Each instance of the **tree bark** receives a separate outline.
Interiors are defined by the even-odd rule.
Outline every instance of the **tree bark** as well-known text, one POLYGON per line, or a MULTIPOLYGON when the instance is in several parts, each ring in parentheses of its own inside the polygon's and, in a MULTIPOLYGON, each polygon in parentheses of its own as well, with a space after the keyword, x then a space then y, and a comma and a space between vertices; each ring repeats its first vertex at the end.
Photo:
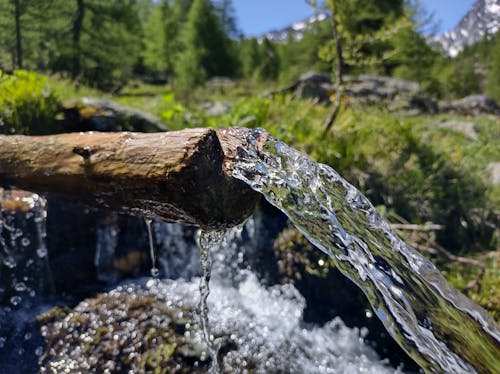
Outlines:
POLYGON ((22 49, 21 28, 20 22, 21 14, 21 5, 18 0, 14 0, 14 16, 15 24, 16 46, 16 64, 18 69, 22 69, 23 67, 22 49))
POLYGON ((188 129, 180 131, 150 134, 136 133, 79 133, 48 136, 0 136, 0 184, 4 187, 14 187, 41 193, 49 193, 68 196, 98 207, 106 207, 131 214, 173 222, 178 221, 207 228, 220 228, 241 223, 254 209, 259 195, 242 182, 232 177, 226 172, 231 166, 235 156, 237 147, 243 146, 244 133, 247 129, 230 129, 217 132, 211 129, 188 129))
POLYGON ((335 18, 337 14, 337 5, 335 1, 331 1, 331 15, 330 19, 331 23, 333 36, 335 44, 336 61, 335 70, 335 100, 331 109, 323 125, 324 130, 323 135, 329 132, 339 112, 343 93, 343 68, 344 62, 342 50, 342 44, 341 37, 339 32, 337 19, 335 18))
POLYGON ((77 8, 75 17, 73 21, 72 28, 73 53, 72 74, 73 79, 77 78, 81 72, 81 48, 80 44, 81 34, 85 12, 85 7, 84 0, 76 0, 77 8))

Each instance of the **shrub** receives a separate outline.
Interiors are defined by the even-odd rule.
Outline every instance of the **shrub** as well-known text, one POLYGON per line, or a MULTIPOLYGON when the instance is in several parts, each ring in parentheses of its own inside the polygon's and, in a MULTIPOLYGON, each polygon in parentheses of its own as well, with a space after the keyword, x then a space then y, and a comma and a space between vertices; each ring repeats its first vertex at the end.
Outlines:
POLYGON ((0 70, 0 133, 9 134, 47 134, 56 132, 56 123, 55 119, 58 109, 58 99, 48 83, 48 79, 44 76, 35 73, 22 70, 18 70, 12 75, 3 74, 0 70))

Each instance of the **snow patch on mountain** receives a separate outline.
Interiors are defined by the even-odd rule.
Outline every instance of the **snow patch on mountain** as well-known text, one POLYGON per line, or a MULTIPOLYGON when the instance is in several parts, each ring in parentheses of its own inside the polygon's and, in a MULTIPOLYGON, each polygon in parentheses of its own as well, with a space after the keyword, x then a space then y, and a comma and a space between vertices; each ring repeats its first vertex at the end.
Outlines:
POLYGON ((462 51, 465 46, 471 45, 481 40, 486 36, 491 36, 500 30, 500 0, 477 0, 472 6, 468 13, 462 18, 454 29, 443 34, 435 39, 452 58, 462 51))
POLYGON ((325 20, 327 15, 323 14, 318 14, 320 15, 310 17, 295 23, 291 25, 281 29, 275 30, 270 31, 260 37, 259 39, 267 38, 269 40, 279 42, 286 42, 291 34, 293 39, 297 41, 302 39, 305 31, 311 28, 314 23, 325 20))

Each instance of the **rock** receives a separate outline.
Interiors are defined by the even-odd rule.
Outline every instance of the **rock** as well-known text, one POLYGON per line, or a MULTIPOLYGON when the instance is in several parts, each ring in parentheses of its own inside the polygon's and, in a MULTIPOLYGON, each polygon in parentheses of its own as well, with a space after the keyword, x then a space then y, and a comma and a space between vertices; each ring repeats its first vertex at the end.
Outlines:
MULTIPOLYGON (((418 113, 435 113, 439 110, 436 102, 423 94, 421 87, 418 83, 412 82, 390 77, 364 74, 357 77, 351 76, 344 77, 345 94, 353 104, 370 105, 384 103, 392 111, 399 111, 403 110, 418 113)), ((320 102, 327 103, 331 101, 331 97, 335 94, 335 88, 329 75, 318 73, 310 72, 303 75, 291 85, 278 92, 291 92, 295 97, 303 99, 316 99, 320 102)))
POLYGON ((474 116, 488 114, 493 115, 500 116, 500 106, 492 99, 483 95, 471 95, 473 96, 468 96, 461 99, 449 102, 440 103, 439 108, 441 112, 445 112, 457 114, 470 116, 474 116))
POLYGON ((206 372, 210 361, 205 353, 206 347, 202 345, 197 336, 193 311, 172 305, 170 301, 148 292, 140 291, 136 293, 118 289, 109 293, 100 295, 82 302, 73 310, 55 308, 41 315, 37 318, 41 326, 41 333, 45 340, 46 350, 40 361, 41 372, 60 372, 70 366, 77 372, 126 372, 143 373, 147 372, 176 373, 199 373, 206 372))
POLYGON ((330 76, 327 74, 312 72, 308 72, 302 76, 290 86, 284 89, 284 90, 292 92, 295 97, 305 99, 316 99, 322 102, 329 102, 331 95, 335 92, 330 76))
POLYGON ((500 185, 500 162, 492 162, 488 165, 487 169, 490 175, 490 182, 494 185, 500 185))
POLYGON ((458 132, 462 134, 466 137, 472 139, 476 139, 478 135, 475 129, 475 124, 471 122, 451 121, 446 121, 437 123, 437 127, 441 128, 448 129, 458 132))
POLYGON ((214 117, 222 115, 226 113, 231 109, 231 105, 227 103, 221 102, 215 101, 217 102, 208 101, 203 104, 203 109, 206 115, 210 117, 214 117))
POLYGON ((61 102, 61 109, 64 117, 63 122, 63 132, 98 131, 110 132, 121 131, 150 132, 162 132, 168 129, 153 115, 133 108, 127 107, 112 101, 93 98, 83 98, 79 100, 70 100, 61 102))
POLYGON ((235 82, 231 79, 227 77, 213 77, 206 82, 206 86, 211 90, 220 92, 224 92, 225 90, 234 88, 235 86, 235 82))

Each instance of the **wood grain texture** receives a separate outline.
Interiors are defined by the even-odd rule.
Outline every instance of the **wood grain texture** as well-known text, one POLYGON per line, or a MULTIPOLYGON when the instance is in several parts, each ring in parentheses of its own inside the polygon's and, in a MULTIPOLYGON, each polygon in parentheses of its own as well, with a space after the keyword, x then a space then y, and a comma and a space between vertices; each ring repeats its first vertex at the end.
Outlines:
POLYGON ((69 196, 93 206, 104 207, 146 217, 155 217, 168 221, 177 221, 209 228, 214 228, 241 223, 253 210, 258 197, 249 187, 227 174, 224 169, 231 161, 236 148, 243 143, 235 136, 226 136, 227 142, 223 147, 215 130, 203 128, 150 134, 140 133, 76 133, 47 136, 0 136, 0 184, 5 187, 10 186, 41 193, 49 193, 69 196))

